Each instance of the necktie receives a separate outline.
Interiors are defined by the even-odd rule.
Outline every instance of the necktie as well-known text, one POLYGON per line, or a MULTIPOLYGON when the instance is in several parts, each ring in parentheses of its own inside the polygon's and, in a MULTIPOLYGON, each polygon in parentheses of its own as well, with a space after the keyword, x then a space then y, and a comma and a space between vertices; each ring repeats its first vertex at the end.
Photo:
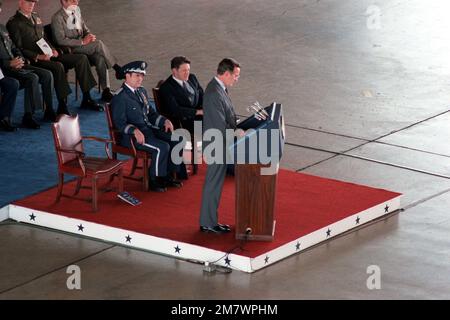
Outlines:
POLYGON ((187 81, 183 81, 183 87, 187 94, 189 100, 191 104, 194 102, 194 98, 195 94, 194 90, 187 81))
POLYGON ((147 115, 149 112, 149 108, 148 103, 145 103, 146 100, 143 94, 139 88, 138 88, 134 91, 139 101, 141 102, 142 106, 142 110, 144 122, 149 126, 151 127, 152 126, 149 121, 147 115))
POLYGON ((10 58, 13 59, 14 57, 14 56, 11 50, 11 43, 8 43, 7 39, 2 37, 3 42, 7 52, 10 58))

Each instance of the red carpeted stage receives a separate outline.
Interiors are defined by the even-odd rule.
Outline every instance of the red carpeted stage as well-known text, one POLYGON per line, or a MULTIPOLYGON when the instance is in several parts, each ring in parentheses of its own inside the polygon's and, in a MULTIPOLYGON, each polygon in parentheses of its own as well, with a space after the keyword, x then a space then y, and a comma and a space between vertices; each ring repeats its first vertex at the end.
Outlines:
MULTIPOLYGON (((278 177, 275 213, 276 224, 274 240, 270 242, 260 241, 247 242, 235 240, 234 233, 235 191, 233 178, 227 177, 224 187, 221 201, 219 222, 232 225, 232 233, 219 235, 199 232, 199 213, 202 188, 206 167, 200 165, 198 175, 190 176, 181 189, 170 189, 165 193, 142 192, 140 183, 125 179, 125 189, 143 202, 137 206, 132 206, 118 199, 115 192, 101 193, 99 199, 99 211, 93 214, 90 202, 62 198, 58 204, 54 204, 56 187, 15 202, 2 210, 4 216, 18 221, 42 226, 167 255, 182 259, 188 259, 203 262, 209 262, 247 272, 253 272, 351 229, 357 227, 400 208, 400 194, 393 192, 314 176, 280 169, 278 177)), ((64 191, 67 195, 74 190, 75 182, 65 184, 64 191)), ((79 195, 89 197, 89 190, 82 189, 79 195)))

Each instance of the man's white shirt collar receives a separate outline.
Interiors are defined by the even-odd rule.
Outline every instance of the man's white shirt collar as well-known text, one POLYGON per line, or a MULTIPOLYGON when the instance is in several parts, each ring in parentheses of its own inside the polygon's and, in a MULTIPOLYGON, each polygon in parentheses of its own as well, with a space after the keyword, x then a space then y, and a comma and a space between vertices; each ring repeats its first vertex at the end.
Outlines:
POLYGON ((125 82, 124 84, 134 93, 135 93, 135 90, 137 89, 135 89, 130 86, 125 82))
POLYGON ((225 91, 226 91, 226 87, 224 83, 216 76, 215 77, 216 81, 218 82, 223 89, 225 91))
MULTIPOLYGON (((76 18, 76 22, 75 27, 76 29, 81 30, 82 29, 81 25, 80 16, 77 16, 76 18)), ((68 10, 67 9, 63 7, 63 9, 69 17, 70 18, 71 18, 73 13, 75 13, 74 11, 68 10)))
POLYGON ((183 82, 185 82, 181 80, 176 78, 176 77, 172 75, 172 77, 179 85, 183 87, 183 82))

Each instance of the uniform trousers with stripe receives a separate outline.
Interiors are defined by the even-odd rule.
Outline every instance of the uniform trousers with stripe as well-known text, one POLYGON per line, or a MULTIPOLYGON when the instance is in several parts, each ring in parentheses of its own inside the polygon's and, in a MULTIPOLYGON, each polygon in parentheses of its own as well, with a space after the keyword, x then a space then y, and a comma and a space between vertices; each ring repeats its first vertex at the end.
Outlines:
POLYGON ((171 141, 171 134, 160 130, 148 128, 148 129, 141 130, 145 137, 145 144, 136 144, 136 148, 147 152, 151 154, 151 161, 149 171, 149 175, 152 177, 164 177, 168 175, 168 172, 174 172, 179 173, 183 164, 179 165, 174 164, 171 158, 171 152, 174 146, 178 144, 178 141, 171 141))

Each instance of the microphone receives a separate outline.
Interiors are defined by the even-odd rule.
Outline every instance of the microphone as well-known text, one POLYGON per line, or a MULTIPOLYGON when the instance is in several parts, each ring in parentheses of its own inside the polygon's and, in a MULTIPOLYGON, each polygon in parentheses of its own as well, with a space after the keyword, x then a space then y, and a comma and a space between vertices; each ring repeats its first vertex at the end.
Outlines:
POLYGON ((267 117, 269 117, 269 115, 265 109, 261 107, 261 106, 257 100, 254 104, 260 112, 266 116, 267 117))
POLYGON ((250 114, 252 111, 254 115, 257 120, 266 120, 268 115, 267 113, 256 104, 257 102, 247 107, 247 110, 250 114))

